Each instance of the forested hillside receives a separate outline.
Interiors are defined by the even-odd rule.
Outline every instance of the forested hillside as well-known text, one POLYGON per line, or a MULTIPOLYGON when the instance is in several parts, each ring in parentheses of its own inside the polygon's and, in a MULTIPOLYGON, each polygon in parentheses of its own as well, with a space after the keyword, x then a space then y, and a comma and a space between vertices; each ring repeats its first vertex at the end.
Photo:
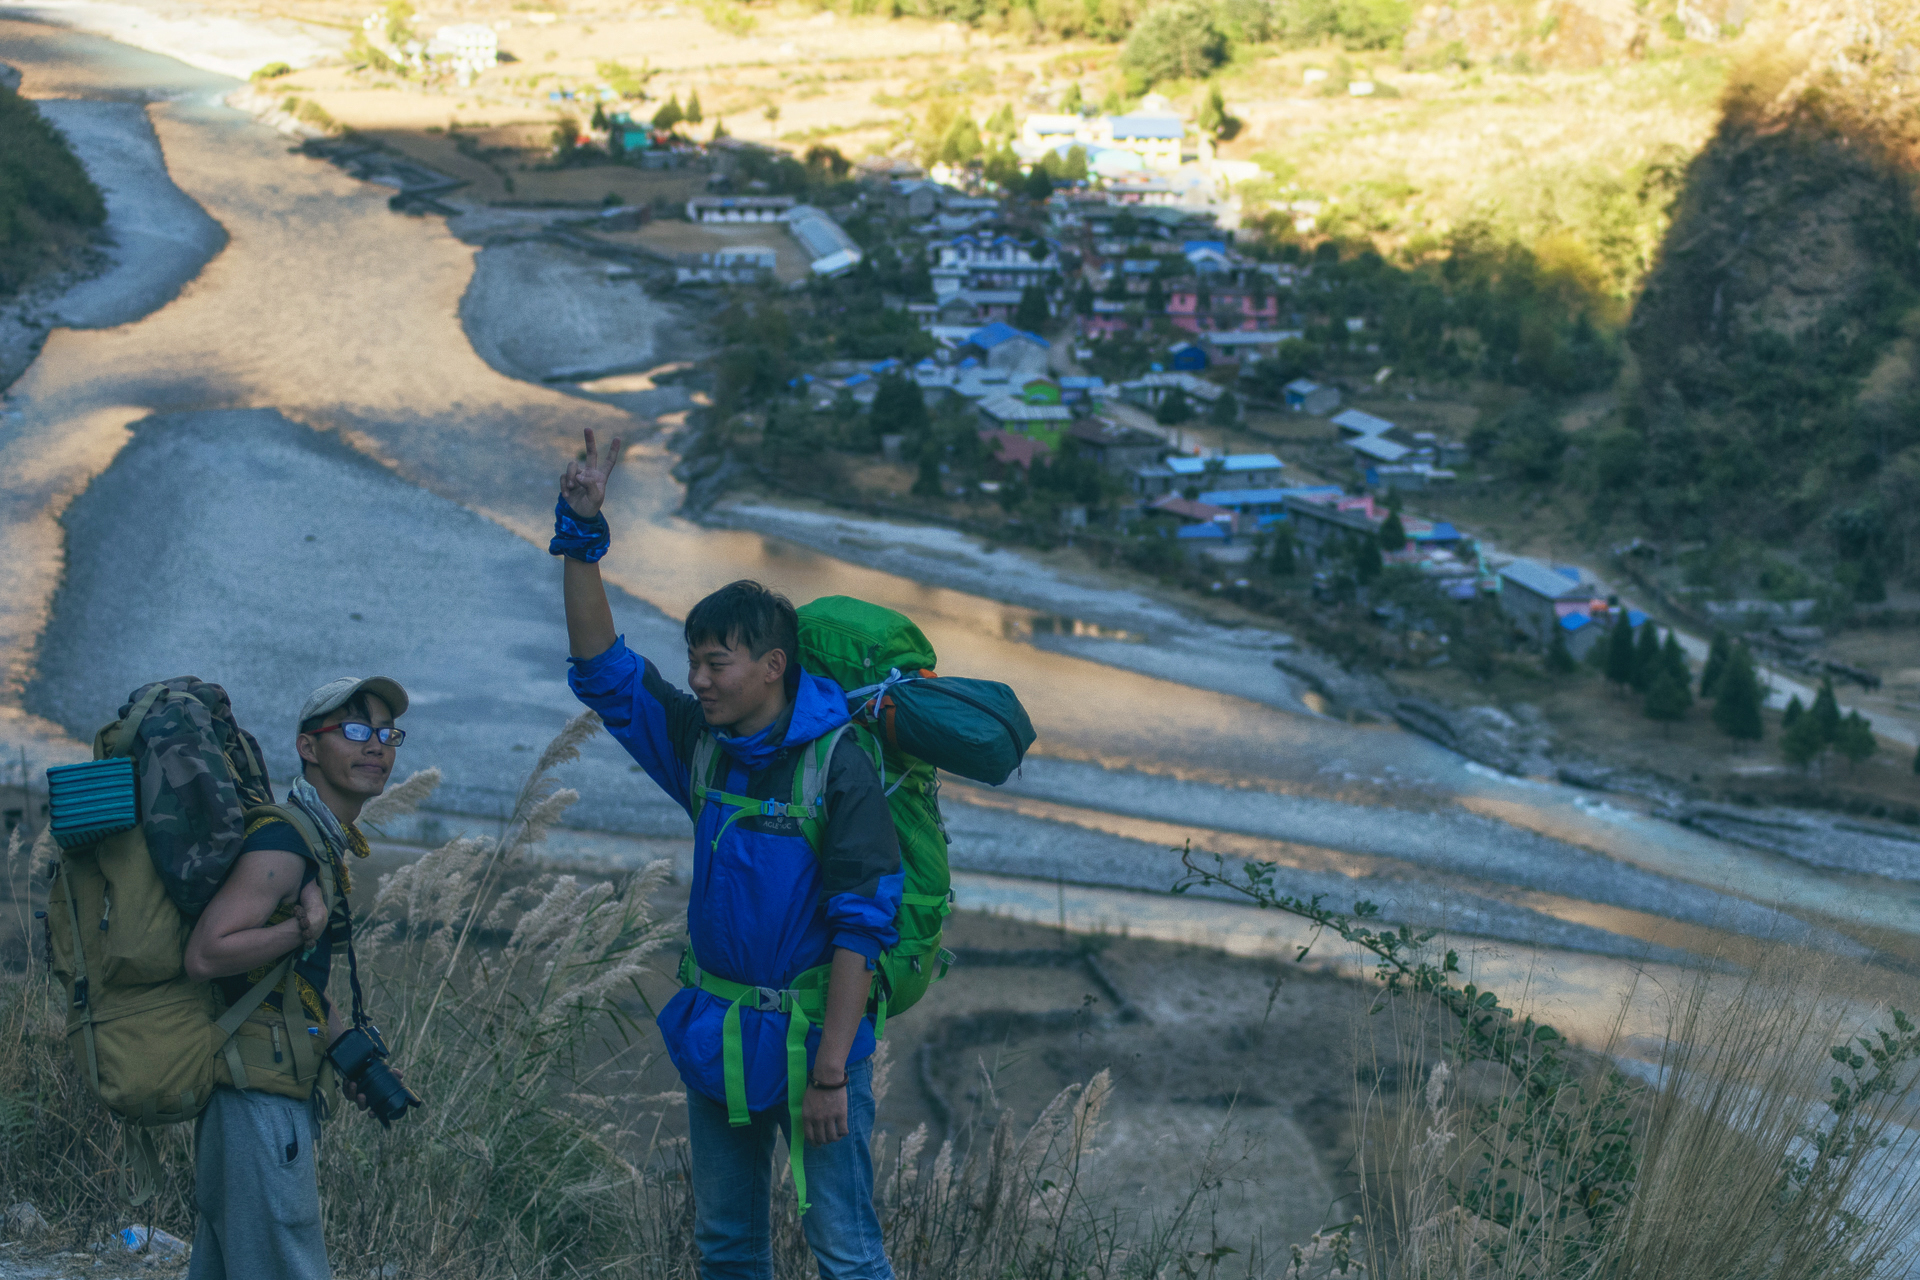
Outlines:
POLYGON ((1597 479, 1638 522, 1661 537, 1714 544, 1718 575, 1740 570, 1740 541, 1794 542, 1803 562, 1830 563, 1861 600, 1878 597, 1883 576, 1920 571, 1920 390, 1913 342, 1920 337, 1920 209, 1916 208, 1915 161, 1920 155, 1920 119, 1913 104, 1920 77, 1914 9, 1878 21, 1870 5, 1789 6, 1777 47, 1754 53, 1730 88, 1721 128, 1689 166, 1672 227, 1633 314, 1628 340, 1638 362, 1614 448, 1621 460, 1597 479))

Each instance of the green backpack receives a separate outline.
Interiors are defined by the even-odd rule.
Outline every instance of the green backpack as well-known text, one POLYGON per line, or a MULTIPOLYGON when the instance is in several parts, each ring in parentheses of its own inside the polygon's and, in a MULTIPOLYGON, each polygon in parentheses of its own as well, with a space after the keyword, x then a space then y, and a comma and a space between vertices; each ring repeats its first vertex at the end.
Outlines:
MULTIPOLYGON (((872 756, 886 794, 900 845, 904 878, 902 901, 895 918, 899 941, 876 962, 877 979, 869 1006, 877 1037, 884 1035, 886 1020, 911 1008, 946 971, 954 957, 941 946, 944 920, 953 907, 946 834, 938 807, 936 766, 887 743, 884 699, 871 695, 855 708, 856 721, 810 744, 794 778, 793 798, 785 813, 800 818, 804 836, 818 853, 828 764, 841 737, 850 734, 872 756)), ((798 609, 801 666, 858 694, 900 671, 931 677, 937 659, 930 643, 913 621, 891 609, 846 597, 826 597, 798 609)), ((777 992, 733 982, 701 970, 689 948, 682 960, 680 980, 731 1003, 723 1025, 723 1068, 731 1124, 749 1124, 739 1012, 742 1005, 789 1014, 787 1050, 791 1166, 802 1213, 807 1209, 800 1110, 806 1084, 806 1038, 809 1027, 823 1022, 830 966, 819 966, 800 975, 789 990, 777 992)), ((696 820, 708 799, 764 814, 766 803, 719 790, 726 765, 712 737, 704 734, 689 764, 696 820)))

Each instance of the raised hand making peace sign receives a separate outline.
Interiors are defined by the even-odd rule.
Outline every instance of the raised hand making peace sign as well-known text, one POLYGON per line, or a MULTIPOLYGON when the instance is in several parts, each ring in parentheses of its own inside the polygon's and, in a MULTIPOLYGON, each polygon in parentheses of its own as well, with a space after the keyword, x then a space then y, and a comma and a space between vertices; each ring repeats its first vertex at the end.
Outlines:
POLYGON ((570 462, 561 479, 562 496, 580 519, 591 519, 600 511, 605 499, 607 483, 621 455, 622 443, 618 436, 612 440, 602 462, 593 430, 589 428, 584 431, 584 457, 570 462))

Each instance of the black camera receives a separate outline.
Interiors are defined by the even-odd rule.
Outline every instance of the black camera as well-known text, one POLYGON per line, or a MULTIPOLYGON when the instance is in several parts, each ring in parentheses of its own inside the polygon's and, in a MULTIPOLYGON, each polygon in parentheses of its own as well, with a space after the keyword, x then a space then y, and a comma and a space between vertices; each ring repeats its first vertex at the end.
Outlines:
POLYGON ((332 1043, 327 1052, 328 1058, 342 1078, 357 1085, 367 1099, 370 1111, 385 1127, 405 1116, 409 1108, 422 1106, 423 1102, 396 1077, 386 1062, 389 1053, 377 1028, 369 1022, 346 1031, 332 1043))

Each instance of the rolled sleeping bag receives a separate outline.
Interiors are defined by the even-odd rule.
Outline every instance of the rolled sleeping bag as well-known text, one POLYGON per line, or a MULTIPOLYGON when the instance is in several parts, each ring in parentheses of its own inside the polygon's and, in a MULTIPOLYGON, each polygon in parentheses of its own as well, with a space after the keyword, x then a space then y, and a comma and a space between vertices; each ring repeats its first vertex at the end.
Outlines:
POLYGON ((877 725, 890 746, 959 776, 991 785, 1001 785, 1019 766, 1037 735, 1015 692, 1004 683, 969 678, 928 675, 889 682, 878 709, 877 725))

